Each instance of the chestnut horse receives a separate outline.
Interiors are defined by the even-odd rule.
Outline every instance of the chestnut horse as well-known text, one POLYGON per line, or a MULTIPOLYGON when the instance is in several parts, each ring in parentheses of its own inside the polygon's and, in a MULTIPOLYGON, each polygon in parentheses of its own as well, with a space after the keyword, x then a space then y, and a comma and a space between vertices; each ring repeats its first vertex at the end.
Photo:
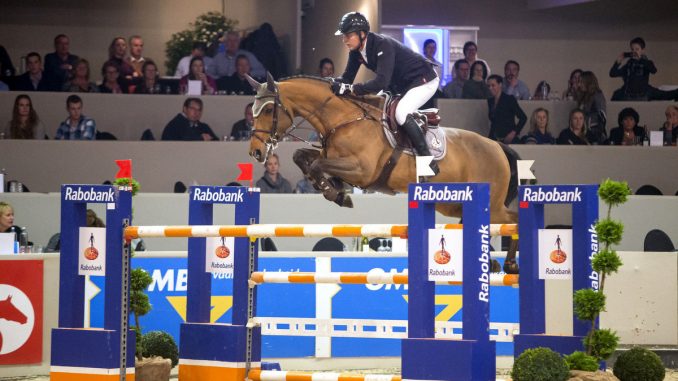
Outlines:
MULTIPOLYGON (((250 147, 250 155, 263 164, 281 139, 290 135, 297 126, 293 121, 296 116, 309 122, 319 135, 321 143, 321 149, 298 149, 294 155, 294 161, 301 168, 302 172, 327 199, 343 206, 352 207, 351 197, 344 192, 343 182, 363 188, 374 188, 394 150, 387 141, 382 125, 382 110, 359 101, 360 98, 333 95, 330 80, 303 76, 287 78, 276 83, 270 75, 266 83, 259 84, 249 77, 250 83, 257 91, 253 108, 254 124, 250 147)), ((517 178, 516 161, 519 155, 509 147, 470 131, 445 127, 447 154, 439 163, 440 173, 429 180, 433 182, 485 182, 491 185, 491 223, 517 223, 517 213, 506 207, 517 194, 517 178)), ((406 192, 410 183, 416 181, 415 158, 410 155, 401 155, 380 190, 406 192)), ((460 204, 438 203, 436 210, 446 216, 461 216, 460 204)))

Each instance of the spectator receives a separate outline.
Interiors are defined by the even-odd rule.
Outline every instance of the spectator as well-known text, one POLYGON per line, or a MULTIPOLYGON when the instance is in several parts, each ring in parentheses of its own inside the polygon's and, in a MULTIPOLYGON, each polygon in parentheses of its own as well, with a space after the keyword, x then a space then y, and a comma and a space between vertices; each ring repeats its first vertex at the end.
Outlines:
POLYGON ((12 115, 12 119, 9 122, 5 130, 5 137, 11 139, 45 139, 46 136, 44 127, 33 107, 31 98, 25 94, 20 94, 15 99, 12 115))
POLYGON ((546 81, 540 81, 537 86, 535 90, 534 95, 531 100, 549 100, 550 97, 551 87, 546 81))
POLYGON ((520 107, 515 97, 509 95, 502 91, 502 78, 498 75, 491 75, 488 79, 488 86, 492 97, 487 99, 489 111, 490 129, 489 138, 495 140, 500 141, 506 144, 519 143, 518 137, 527 120, 526 115, 520 107), (518 121, 516 124, 516 117, 518 121))
POLYGON ((143 56, 143 47, 144 45, 142 37, 137 35, 134 35, 129 38, 130 55, 126 58, 126 62, 131 66, 133 70, 132 77, 137 78, 141 78, 143 75, 143 66, 146 60, 143 56))
POLYGON ((667 106, 665 113, 666 117, 666 121, 660 130, 664 132, 664 145, 676 145, 677 140, 678 136, 678 106, 674 105, 667 106))
POLYGON ((42 64, 41 55, 35 52, 29 52, 25 58, 26 68, 26 72, 19 76, 14 81, 14 85, 13 90, 20 91, 51 91, 47 78, 44 74, 42 64))
POLYGON ((657 70, 652 60, 649 60, 645 53, 645 40, 639 37, 636 37, 630 41, 631 52, 622 52, 612 66, 609 73, 610 77, 622 77, 624 83, 622 87, 614 92, 612 98, 613 101, 637 101, 660 100, 678 100, 678 89, 671 91, 663 91, 654 87, 649 84, 649 78, 650 74, 655 74, 657 70), (622 62, 628 58, 628 60, 622 67, 622 62))
POLYGON ((83 106, 83 100, 77 95, 71 95, 67 98, 66 105, 69 116, 65 121, 61 123, 56 133, 55 138, 57 140, 94 140, 96 136, 96 124, 94 120, 87 117, 82 114, 83 106))
POLYGON ((113 94, 127 93, 127 87, 124 85, 119 73, 118 66, 110 60, 105 62, 102 68, 102 73, 103 79, 102 83, 99 87, 99 91, 102 93, 115 93, 113 94))
POLYGON ((325 58, 321 59, 319 63, 319 75, 321 78, 334 77, 334 65, 333 61, 329 58, 325 57, 325 58))
POLYGON ((607 140, 606 119, 607 121, 606 110, 606 101, 604 96, 599 87, 597 79, 594 73, 590 71, 584 71, 581 76, 579 91, 577 100, 578 108, 584 112, 588 144, 602 144, 607 140))
POLYGON ((7 51, 4 46, 0 45, 0 68, 3 68, 0 71, 0 79, 10 78, 16 75, 16 71, 14 67, 11 59, 7 51))
POLYGON ((245 76, 250 74, 250 66, 248 58, 244 55, 239 55, 236 59, 236 71, 230 76, 219 78, 217 85, 218 89, 227 92, 227 94, 244 95, 255 95, 256 91, 248 81, 245 76))
POLYGON ((562 130, 557 139, 555 144, 562 145, 589 145, 587 138, 585 123, 584 119, 585 117, 584 113, 579 109, 575 109, 570 112, 569 121, 569 127, 562 130))
POLYGON ((454 64, 454 75, 453 80, 444 87, 442 91, 445 98, 449 98, 460 99, 463 97, 463 89, 465 82, 469 80, 470 70, 470 66, 468 62, 464 59, 458 59, 454 64))
POLYGON ((216 77, 223 77, 230 76, 236 72, 236 60, 238 56, 245 55, 248 59, 251 68, 252 76, 259 78, 266 78, 266 70, 259 60, 250 52, 240 48, 240 37, 238 33, 234 31, 226 32, 224 44, 225 44, 225 51, 216 55, 214 59, 216 70, 216 77))
MULTIPOLYGON (((0 81, 0 91, 9 91, 10 89, 8 85, 9 84, 7 84, 1 80, 0 81)), ((2 66, 0 63, 0 71, 2 71, 2 66)))
POLYGON ((142 75, 140 83, 135 87, 135 94, 159 94, 162 92, 160 82, 159 84, 158 69, 154 61, 150 60, 145 60, 141 69, 142 75))
POLYGON ((312 183, 308 178, 305 177, 300 180, 299 180, 295 186, 294 193, 301 194, 306 194, 319 193, 319 190, 314 187, 312 183))
POLYGON ((218 77, 215 64, 215 60, 205 55, 207 47, 205 43, 197 41, 193 43, 191 54, 182 58, 178 64, 175 73, 175 77, 182 78, 190 73, 190 70, 192 59, 197 57, 203 59, 204 72, 215 78, 218 77))
POLYGON ((487 62, 477 57, 478 48, 476 43, 472 41, 469 41, 464 44, 463 51, 464 57, 471 67, 477 60, 483 63, 487 72, 488 77, 492 71, 491 70, 487 62))
POLYGON ((443 79, 442 72, 443 64, 436 60, 435 55, 437 51, 437 45, 435 40, 431 39, 426 39, 423 44, 423 55, 430 61, 434 64, 433 68, 436 73, 442 82, 443 79))
POLYGON ((622 109, 618 116, 618 127, 611 129, 610 133, 609 144, 616 145, 642 145, 645 138, 645 129, 639 126, 638 127, 639 119, 639 115, 637 111, 632 108, 629 107, 622 109))
POLYGON ((503 90, 506 94, 514 96, 518 100, 530 100, 530 91, 527 85, 519 79, 520 66, 518 62, 513 60, 510 60, 506 62, 504 70, 505 74, 505 82, 503 88, 503 90))
POLYGON ((230 134, 231 140, 235 140, 239 141, 244 140, 249 140, 251 136, 253 125, 254 120, 252 108, 254 103, 250 103, 246 105, 244 113, 244 119, 240 120, 233 124, 232 129, 230 134))
POLYGON ((55 52, 47 54, 45 57, 44 68, 50 86, 53 90, 57 91, 63 88, 63 84, 70 79, 70 75, 79 57, 70 53, 70 41, 69 37, 63 34, 59 34, 54 39, 55 52))
POLYGON ((217 83, 212 77, 205 73, 205 65, 203 57, 192 57, 190 64, 190 73, 181 78, 179 84, 180 94, 187 94, 189 89, 189 81, 201 81, 201 95, 213 95, 217 87, 217 83))
POLYGON ((476 61, 470 66, 471 78, 464 83, 462 90, 463 99, 488 99, 491 95, 486 83, 487 73, 488 73, 487 68, 482 61, 476 61))
MULTIPOLYGON (((265 70, 271 73, 274 78, 280 78, 287 75, 287 61, 281 47, 270 23, 265 22, 259 28, 248 35, 241 45, 241 49, 252 53, 265 70)), ((249 56, 253 72, 258 76, 258 70, 255 70, 256 65, 249 56)), ((259 77, 265 77, 265 74, 259 77)))
POLYGON ((109 46, 108 52, 109 54, 109 59, 107 62, 113 63, 117 68, 121 78, 121 83, 127 83, 133 79, 134 69, 130 63, 126 60, 127 46, 127 42, 125 38, 121 37, 115 37, 109 46))
POLYGON ((580 69, 576 69, 571 72, 568 82, 568 86, 563 95, 563 100, 573 100, 577 99, 577 94, 581 78, 582 70, 580 69))
POLYGON ((187 98, 184 103, 183 108, 183 112, 176 115, 166 126, 163 131, 161 140, 187 141, 214 141, 218 139, 210 127, 206 124, 200 121, 203 109, 203 103, 201 99, 197 98, 187 98))
POLYGON ((5 233, 10 233, 12 232, 20 234, 23 230, 19 227, 14 225, 14 211, 12 206, 8 203, 0 201, 0 232, 5 233))
POLYGON ((74 67, 71 80, 66 82, 62 90, 66 92, 79 92, 94 93, 99 92, 99 88, 94 82, 90 81, 90 69, 89 62, 85 59, 79 59, 76 63, 74 67))
POLYGON ((523 137, 523 144, 555 144, 555 139, 551 134, 549 130, 549 111, 540 107, 533 112, 530 118, 530 129, 528 134, 523 137))
POLYGON ((256 186, 260 188, 261 193, 292 193, 291 185, 288 180, 283 177, 279 172, 279 156, 273 152, 266 161, 265 166, 266 169, 264 175, 256 182, 256 186))

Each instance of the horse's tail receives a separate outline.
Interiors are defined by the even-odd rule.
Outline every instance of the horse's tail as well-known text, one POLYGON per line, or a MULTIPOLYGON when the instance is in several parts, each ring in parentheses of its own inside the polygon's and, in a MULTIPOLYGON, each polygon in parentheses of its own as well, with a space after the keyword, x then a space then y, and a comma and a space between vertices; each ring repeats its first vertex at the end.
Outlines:
POLYGON ((518 191, 518 183, 519 185, 517 166, 517 160, 521 159, 518 153, 507 145, 500 142, 499 143, 509 163, 511 176, 504 205, 508 207, 511 202, 516 198, 518 191))

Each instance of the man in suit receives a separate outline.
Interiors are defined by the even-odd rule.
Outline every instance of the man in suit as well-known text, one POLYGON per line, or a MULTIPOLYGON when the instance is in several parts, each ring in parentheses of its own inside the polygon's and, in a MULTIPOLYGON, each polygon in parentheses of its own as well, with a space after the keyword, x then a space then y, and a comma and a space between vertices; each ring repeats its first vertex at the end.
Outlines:
POLYGON ((176 115, 165 127, 162 134, 161 140, 186 141, 217 141, 217 137, 208 125, 200 121, 203 109, 203 103, 201 99, 197 98, 187 98, 184 103, 183 108, 183 112, 176 115))
POLYGON ((26 72, 17 77, 14 83, 13 90, 18 91, 50 91, 47 79, 43 71, 41 56, 35 52, 31 52, 25 57, 26 67, 26 72))
MULTIPOLYGON (((360 95, 387 90, 403 95, 395 111, 396 120, 403 128, 412 141, 417 154, 423 156, 431 156, 421 129, 421 121, 412 114, 434 96, 439 84, 439 79, 433 68, 432 62, 390 37, 371 32, 369 23, 363 14, 351 12, 344 15, 335 34, 342 36, 342 41, 350 51, 346 70, 333 86, 335 93, 343 94, 348 91, 360 95), (364 83, 353 84, 357 72, 362 64, 377 74, 375 78, 364 83)), ((431 168, 437 175, 439 171, 437 163, 431 162, 431 168)))
POLYGON ((233 124, 231 134, 230 133, 231 140, 236 140, 240 141, 245 140, 249 140, 251 136, 254 119, 252 108, 254 103, 250 103, 246 105, 244 113, 244 119, 242 119, 233 124))

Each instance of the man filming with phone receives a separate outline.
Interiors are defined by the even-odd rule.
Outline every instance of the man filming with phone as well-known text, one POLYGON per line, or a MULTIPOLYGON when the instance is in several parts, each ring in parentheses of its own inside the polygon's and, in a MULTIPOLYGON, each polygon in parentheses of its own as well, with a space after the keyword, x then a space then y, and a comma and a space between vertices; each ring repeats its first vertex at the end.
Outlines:
POLYGON ((662 100, 678 100, 678 90, 668 91, 663 91, 654 87, 649 84, 649 76, 656 73, 657 69, 652 61, 645 54, 645 40, 639 36, 630 41, 630 45, 631 51, 621 53, 613 64, 609 72, 610 77, 622 77, 624 85, 613 93, 612 101, 639 101, 662 100))

